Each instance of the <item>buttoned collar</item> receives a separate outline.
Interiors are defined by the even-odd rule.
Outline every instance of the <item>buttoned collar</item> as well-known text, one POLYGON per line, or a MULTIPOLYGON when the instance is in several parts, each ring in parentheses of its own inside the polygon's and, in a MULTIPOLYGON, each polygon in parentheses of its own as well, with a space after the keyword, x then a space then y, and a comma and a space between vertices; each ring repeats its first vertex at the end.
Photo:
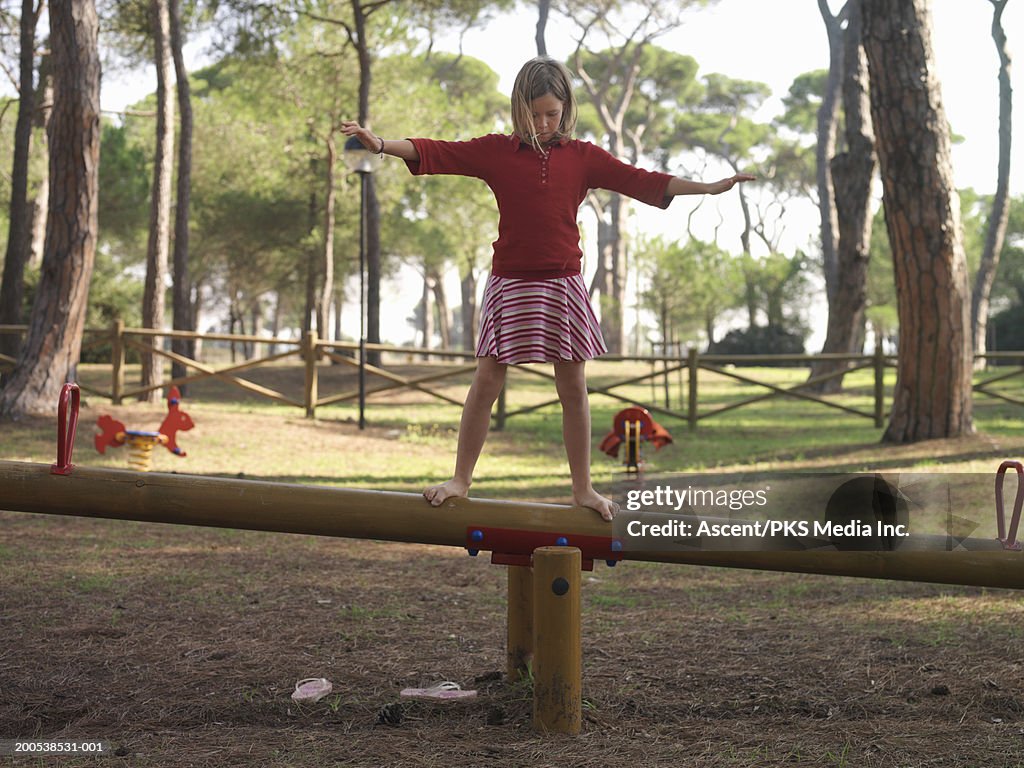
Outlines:
MULTIPOLYGON (((525 147, 530 149, 534 149, 533 145, 528 142, 524 141, 516 134, 511 135, 513 150, 517 151, 525 147)), ((549 148, 553 146, 564 146, 569 143, 569 139, 566 137, 562 137, 556 142, 547 145, 549 148)))

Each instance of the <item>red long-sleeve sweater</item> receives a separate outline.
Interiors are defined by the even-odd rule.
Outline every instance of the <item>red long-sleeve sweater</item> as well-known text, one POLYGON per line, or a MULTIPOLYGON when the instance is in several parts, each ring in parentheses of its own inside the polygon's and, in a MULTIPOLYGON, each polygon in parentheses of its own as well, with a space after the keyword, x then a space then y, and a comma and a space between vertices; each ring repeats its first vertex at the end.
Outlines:
POLYGON ((578 274, 581 270, 580 236, 577 221, 578 210, 589 189, 605 189, 617 192, 651 205, 667 208, 672 198, 666 194, 671 175, 641 169, 622 162, 603 149, 589 142, 569 140, 549 146, 547 155, 542 155, 516 136, 493 134, 462 142, 411 139, 419 155, 419 161, 405 161, 412 174, 450 174, 477 177, 487 183, 495 196, 499 211, 498 239, 493 243, 492 273, 502 277, 534 279, 547 279, 578 274))

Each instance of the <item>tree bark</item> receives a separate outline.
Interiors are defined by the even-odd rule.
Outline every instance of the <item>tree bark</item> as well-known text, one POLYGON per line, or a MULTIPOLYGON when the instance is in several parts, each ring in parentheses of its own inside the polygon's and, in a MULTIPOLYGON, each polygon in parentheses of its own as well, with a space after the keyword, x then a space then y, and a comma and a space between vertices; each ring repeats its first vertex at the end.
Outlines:
MULTIPOLYGON (((261 336, 264 328, 263 319, 263 309, 261 300, 257 299, 252 304, 250 308, 250 325, 249 334, 253 336, 261 336)), ((264 346, 255 342, 249 342, 247 348, 247 358, 255 359, 265 357, 263 353, 264 346)))
POLYGON ((598 223, 597 243, 600 265, 597 270, 601 280, 597 282, 600 306, 600 326, 610 354, 622 354, 625 340, 623 314, 625 303, 624 291, 626 282, 624 272, 625 254, 625 235, 629 206, 628 201, 616 193, 609 193, 598 223))
POLYGON ((438 314, 438 328, 442 349, 451 350, 451 325, 447 297, 442 276, 439 271, 433 270, 431 274, 431 285, 438 314))
MULTIPOLYGON (((170 49, 170 25, 168 0, 153 0, 151 6, 157 79, 157 111, 155 152, 147 252, 147 268, 143 301, 143 327, 157 329, 163 328, 165 313, 165 285, 168 267, 171 195, 174 139, 174 101, 170 88, 173 71, 170 49)), ((162 359, 153 353, 142 353, 142 387, 152 387, 161 384, 162 359)), ((163 395, 158 388, 140 396, 140 400, 158 403, 163 395)), ((152 345, 159 346, 160 338, 153 338, 152 345)))
MULTIPOLYGON (((49 196, 49 174, 43 174, 32 207, 31 240, 28 261, 30 267, 37 267, 41 264, 44 250, 49 196)), ((50 63, 50 56, 46 55, 41 63, 38 90, 42 93, 42 97, 38 102, 36 113, 36 127, 42 130, 36 152, 49 158, 49 145, 47 134, 53 99, 53 78, 50 63)))
MULTIPOLYGON (((316 287, 318 275, 318 265, 319 261, 316 246, 310 245, 307 252, 305 296, 302 326, 303 335, 312 329, 313 317, 316 311, 316 287)), ((316 152, 310 150, 310 192, 307 210, 309 236, 311 243, 317 226, 318 218, 318 208, 316 186, 319 173, 316 152)), ((318 140, 312 122, 309 123, 309 138, 311 144, 316 144, 318 140)))
POLYGON ((462 350, 467 351, 475 351, 477 314, 476 295, 476 277, 471 267, 461 279, 461 313, 462 335, 462 350))
MULTIPOLYGON (((337 285, 335 291, 332 304, 334 308, 334 327, 333 336, 334 340, 339 341, 343 339, 342 324, 342 312, 344 300, 344 291, 342 285, 337 285)), ((275 306, 274 330, 272 335, 276 336, 277 332, 276 326, 278 321, 276 316, 278 312, 279 301, 275 306)))
POLYGON ((841 27, 842 18, 849 6, 848 2, 839 13, 834 15, 830 11, 827 0, 818 0, 819 10, 825 25, 829 49, 829 67, 826 88, 817 116, 816 174, 820 223, 823 269, 828 307, 831 315, 833 302, 837 294, 838 262, 836 235, 838 228, 837 213, 834 197, 833 177, 830 171, 830 161, 835 155, 840 94, 842 89, 845 50, 844 39, 849 35, 841 27))
POLYGON ((902 443, 964 435, 973 432, 971 389, 972 354, 969 294, 958 199, 950 161, 950 133, 935 73, 927 0, 863 0, 864 44, 870 71, 871 108, 883 187, 886 225, 894 259, 899 321, 899 358, 892 413, 882 441, 902 443))
MULTIPOLYGON (((859 352, 867 298, 867 272, 870 255, 870 241, 872 220, 870 211, 871 183, 875 168, 874 138, 870 117, 870 102, 867 63, 861 42, 861 18, 859 0, 848 2, 848 25, 845 31, 842 90, 846 151, 834 157, 831 164, 839 233, 834 293, 829 302, 827 333, 822 352, 851 354, 859 352)), ((811 366, 811 378, 847 369, 850 363, 826 360, 811 366)), ((813 388, 820 393, 836 393, 842 390, 843 376, 838 376, 813 388)))
POLYGON ((321 272, 323 279, 317 300, 317 332, 320 340, 326 340, 330 337, 331 329, 329 322, 330 309, 334 288, 334 236, 336 192, 334 182, 334 177, 337 155, 334 134, 330 132, 326 139, 326 170, 324 183, 325 197, 323 247, 321 258, 321 272))
MULTIPOLYGON (((199 329, 198 321, 202 314, 203 299, 202 284, 201 280, 193 284, 191 292, 192 298, 192 317, 195 319, 197 330, 199 329)), ((203 338, 198 338, 194 340, 194 359, 201 362, 203 353, 203 338)))
MULTIPOLYGON (((380 210, 373 174, 366 176, 366 225, 367 231, 366 278, 367 343, 380 343, 380 283, 382 274, 380 240, 380 210)), ((354 43, 359 64, 358 119, 361 125, 369 127, 369 102, 372 80, 372 56, 366 29, 367 18, 374 8, 367 8, 361 0, 351 0, 355 32, 354 43)), ((367 363, 380 366, 380 352, 370 350, 366 355, 367 363)))
MULTIPOLYGON (((380 208, 375 189, 375 175, 371 174, 366 177, 367 191, 367 271, 366 283, 367 297, 366 301, 367 319, 367 342, 373 344, 381 343, 380 326, 380 305, 382 272, 380 238, 380 208)), ((378 367, 381 363, 380 351, 371 350, 366 353, 367 362, 378 367)))
POLYGON ((972 292, 972 305, 971 326, 975 352, 982 355, 987 349, 987 327, 990 293, 1003 245, 1009 216, 1009 177, 1011 154, 1012 91, 1010 74, 1011 58, 1001 19, 1007 0, 990 0, 993 5, 992 35, 1000 61, 999 80, 998 167, 997 183, 982 256, 972 292))
MULTIPOLYGON (((431 284, 432 279, 428 272, 424 271, 421 298, 421 323, 422 345, 423 349, 428 349, 432 346, 434 331, 434 321, 431 284)), ((424 354, 421 358, 425 361, 429 360, 429 355, 424 354)))
MULTIPOLYGON (((172 325, 175 330, 195 331, 195 319, 192 314, 191 291, 189 272, 189 232, 193 119, 189 79, 183 55, 184 39, 181 16, 181 0, 169 0, 170 41, 176 81, 179 116, 178 159, 174 231, 172 309, 172 325)), ((195 350, 193 340, 175 338, 172 342, 172 350, 178 354, 192 358, 195 350)), ((186 375, 187 369, 182 363, 173 362, 171 375, 175 378, 186 375)), ((182 395, 186 394, 187 385, 181 385, 182 395)))
MULTIPOLYGON (((29 256, 31 226, 30 221, 31 209, 28 197, 28 181, 33 121, 36 99, 35 78, 35 37, 38 15, 33 0, 22 0, 19 39, 19 98, 14 140, 14 151, 12 164, 8 238, 0 287, 0 324, 20 324, 23 318, 24 284, 24 269, 29 256)), ((0 334, 0 353, 15 358, 21 346, 21 338, 15 334, 0 334)))
POLYGON ((0 414, 16 417, 31 413, 53 415, 62 386, 72 376, 79 356, 96 245, 98 202, 98 170, 100 143, 100 60, 98 52, 98 20, 93 0, 52 0, 50 7, 50 43, 54 67, 54 103, 49 130, 50 157, 49 170, 51 194, 42 272, 31 314, 30 328, 14 374, 0 394, 0 414))
MULTIPOLYGON (((274 302, 271 320, 270 334, 272 338, 278 338, 281 328, 281 321, 283 306, 283 293, 279 290, 274 293, 274 302)), ((267 356, 274 356, 277 352, 277 345, 273 343, 268 345, 267 356)), ((338 304, 338 317, 340 323, 341 310, 341 300, 339 295, 338 304)), ((340 327, 336 338, 341 338, 340 327)))
POLYGON ((550 0, 538 0, 537 4, 538 10, 538 20, 536 25, 535 40, 538 56, 543 56, 547 55, 546 40, 546 29, 550 8, 550 0))

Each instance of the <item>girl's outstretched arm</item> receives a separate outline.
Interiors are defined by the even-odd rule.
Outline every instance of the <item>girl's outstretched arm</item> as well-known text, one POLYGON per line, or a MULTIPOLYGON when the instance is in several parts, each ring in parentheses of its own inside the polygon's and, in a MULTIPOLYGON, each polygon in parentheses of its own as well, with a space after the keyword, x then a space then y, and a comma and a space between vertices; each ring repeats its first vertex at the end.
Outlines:
POLYGON ((356 136, 367 150, 374 153, 393 155, 403 160, 415 162, 420 160, 419 155, 413 143, 407 140, 385 140, 377 136, 354 121, 343 121, 341 127, 342 133, 347 136, 356 136))
POLYGON ((748 174, 737 174, 731 177, 715 182, 707 183, 691 181, 680 177, 675 177, 669 182, 666 192, 669 196, 697 194, 720 194, 729 190, 738 183, 756 180, 756 177, 748 174))

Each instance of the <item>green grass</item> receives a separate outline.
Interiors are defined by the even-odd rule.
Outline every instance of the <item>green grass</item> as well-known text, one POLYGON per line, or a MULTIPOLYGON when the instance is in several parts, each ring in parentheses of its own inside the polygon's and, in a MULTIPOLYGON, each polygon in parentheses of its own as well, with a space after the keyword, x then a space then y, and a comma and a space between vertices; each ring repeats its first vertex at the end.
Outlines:
MULTIPOLYGON (((306 419, 302 410, 267 400, 215 380, 193 383, 182 406, 196 420, 196 430, 178 435, 189 456, 183 460, 156 449, 155 470, 417 492, 423 485, 451 475, 461 409, 419 393, 397 390, 371 396, 367 408, 368 430, 355 429, 356 404, 319 407, 316 420, 306 419)), ((915 446, 882 446, 882 431, 868 419, 788 397, 775 397, 701 420, 694 432, 683 419, 654 414, 673 435, 674 444, 660 451, 646 450, 647 473, 834 471, 905 471, 915 469, 988 473, 1022 446, 1023 408, 977 394, 975 408, 977 437, 915 446)), ((477 468, 474 494, 483 497, 567 500, 568 470, 562 443, 560 411, 557 404, 509 419, 504 432, 493 431, 477 468)), ((91 446, 92 425, 100 413, 110 413, 131 428, 155 429, 163 418, 164 404, 126 403, 116 407, 96 396, 86 396, 76 444, 76 463, 114 467, 126 467, 125 448, 98 455, 91 446)), ((53 421, 31 419, 5 424, 0 432, 0 459, 51 462, 54 454, 53 421)), ((595 449, 624 403, 596 393, 591 398, 594 481, 598 487, 609 487, 622 478, 622 464, 595 449)), ((701 414, 766 392, 762 388, 701 371, 699 401, 701 414)), ((685 412, 685 381, 671 373, 666 404, 663 379, 616 388, 624 398, 685 412)), ((509 411, 554 399, 553 382, 513 369, 508 378, 509 411)), ((298 367, 279 365, 251 372, 251 379, 301 399, 302 371, 298 367)), ((833 400, 869 413, 873 410, 873 373, 864 370, 847 376, 845 392, 833 400)), ((647 364, 598 362, 590 365, 590 384, 601 387, 651 371, 647 364)), ((792 386, 807 377, 804 368, 755 368, 736 372, 780 386, 792 386)), ((321 375, 320 396, 348 389, 353 375, 327 367, 321 375)), ((470 376, 429 385, 457 400, 464 396, 470 376)), ((106 366, 81 366, 80 376, 96 388, 108 387, 106 366)), ((1024 387, 1012 379, 999 385, 1006 394, 1022 398, 1024 387)), ((887 398, 891 398, 895 371, 886 373, 887 398)))

